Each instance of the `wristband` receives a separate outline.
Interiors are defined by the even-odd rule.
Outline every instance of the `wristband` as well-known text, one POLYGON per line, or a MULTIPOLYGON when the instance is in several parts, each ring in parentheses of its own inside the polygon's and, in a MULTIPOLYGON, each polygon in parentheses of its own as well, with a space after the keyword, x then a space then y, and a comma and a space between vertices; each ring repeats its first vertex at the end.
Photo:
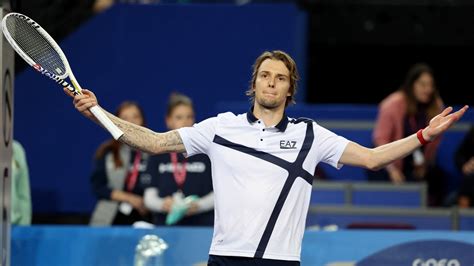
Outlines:
POLYGON ((431 142, 432 141, 425 140, 422 134, 423 129, 419 129, 421 130, 418 130, 416 134, 419 141, 422 145, 425 145, 431 142))

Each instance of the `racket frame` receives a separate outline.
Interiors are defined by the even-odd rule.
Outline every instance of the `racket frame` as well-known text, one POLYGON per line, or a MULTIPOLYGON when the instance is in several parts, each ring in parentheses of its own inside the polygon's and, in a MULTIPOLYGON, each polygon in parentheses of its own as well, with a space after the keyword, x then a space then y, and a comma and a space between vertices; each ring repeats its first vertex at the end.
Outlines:
MULTIPOLYGON (((5 37, 15 51, 31 66, 37 71, 53 80, 60 85, 68 90, 75 95, 82 94, 82 88, 77 81, 73 73, 65 54, 56 42, 37 22, 25 15, 15 12, 11 12, 2 19, 1 27, 5 37), (64 74, 59 76, 48 71, 38 64, 20 48, 10 34, 7 28, 6 21, 9 16, 14 16, 25 21, 38 31, 49 43, 58 54, 66 70, 64 74), (71 80, 72 86, 65 80, 67 77, 71 80)), ((89 109, 98 120, 112 135, 117 141, 123 133, 108 117, 98 105, 97 105, 90 108, 89 109)))

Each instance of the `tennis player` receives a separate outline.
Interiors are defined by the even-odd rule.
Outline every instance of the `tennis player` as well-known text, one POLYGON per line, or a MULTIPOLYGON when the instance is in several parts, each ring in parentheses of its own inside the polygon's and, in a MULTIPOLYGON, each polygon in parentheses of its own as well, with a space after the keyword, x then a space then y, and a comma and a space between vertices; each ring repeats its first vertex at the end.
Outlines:
MULTIPOLYGON (((208 155, 212 163, 212 172, 215 196, 215 224, 208 265, 299 265, 301 246, 310 199, 313 175, 317 164, 322 161, 338 169, 344 164, 374 169, 380 168, 411 153, 417 148, 433 140, 445 131, 465 113, 467 106, 453 113, 451 106, 432 119, 427 127, 408 137, 373 149, 366 148, 333 133, 307 118, 289 118, 285 113, 286 107, 293 103, 297 87, 298 74, 295 61, 282 50, 262 53, 255 61, 250 88, 247 92, 253 103, 249 111, 243 114, 223 113, 186 128, 160 133, 124 121, 108 113, 109 118, 125 133, 119 140, 135 148, 150 153, 182 152, 189 156, 204 153, 208 155)), ((75 108, 90 119, 96 120, 87 109, 99 104, 92 91, 85 90, 83 95, 74 96, 75 108)))

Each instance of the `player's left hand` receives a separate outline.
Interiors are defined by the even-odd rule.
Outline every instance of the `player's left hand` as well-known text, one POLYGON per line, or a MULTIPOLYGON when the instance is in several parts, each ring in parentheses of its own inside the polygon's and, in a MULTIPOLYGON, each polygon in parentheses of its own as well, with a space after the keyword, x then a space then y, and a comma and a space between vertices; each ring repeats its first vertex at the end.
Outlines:
POLYGON ((444 132, 463 116, 466 111, 467 111, 468 107, 466 104, 465 106, 456 112, 452 113, 453 107, 448 107, 439 114, 432 119, 429 124, 422 132, 423 138, 428 141, 432 141, 438 136, 444 132))

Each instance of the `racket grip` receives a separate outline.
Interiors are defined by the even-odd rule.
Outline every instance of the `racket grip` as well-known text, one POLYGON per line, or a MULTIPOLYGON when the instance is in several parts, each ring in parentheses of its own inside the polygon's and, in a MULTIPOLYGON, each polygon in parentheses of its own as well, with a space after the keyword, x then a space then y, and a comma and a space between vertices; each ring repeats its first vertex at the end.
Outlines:
POLYGON ((117 140, 124 134, 109 118, 100 108, 98 105, 97 105, 90 108, 89 109, 92 113, 99 121, 109 132, 113 137, 116 141, 117 140))

